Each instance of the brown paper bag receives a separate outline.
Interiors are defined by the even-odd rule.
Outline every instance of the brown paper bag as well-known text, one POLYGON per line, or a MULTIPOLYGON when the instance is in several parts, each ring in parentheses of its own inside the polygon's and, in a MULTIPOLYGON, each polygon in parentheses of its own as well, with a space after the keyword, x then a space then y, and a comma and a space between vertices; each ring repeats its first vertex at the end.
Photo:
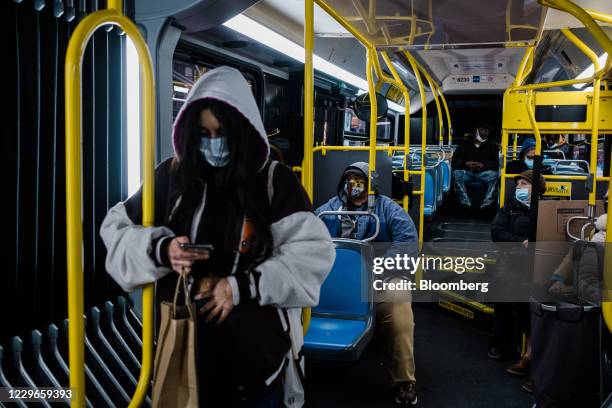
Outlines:
POLYGON ((195 304, 190 302, 185 275, 178 278, 173 304, 169 302, 162 302, 160 325, 155 356, 152 398, 152 404, 154 408, 171 408, 198 407, 198 386, 196 364, 196 317, 195 304), (185 295, 184 306, 177 306, 177 300, 182 284, 185 295))

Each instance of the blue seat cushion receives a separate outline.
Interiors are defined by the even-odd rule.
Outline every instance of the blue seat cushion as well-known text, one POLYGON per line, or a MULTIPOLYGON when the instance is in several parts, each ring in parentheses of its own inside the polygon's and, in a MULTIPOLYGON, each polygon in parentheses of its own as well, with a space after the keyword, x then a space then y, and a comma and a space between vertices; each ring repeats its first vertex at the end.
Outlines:
POLYGON ((342 350, 354 345, 366 330, 366 322, 362 320, 339 319, 316 316, 312 316, 309 328, 304 340, 306 350, 328 350, 333 351, 342 350))

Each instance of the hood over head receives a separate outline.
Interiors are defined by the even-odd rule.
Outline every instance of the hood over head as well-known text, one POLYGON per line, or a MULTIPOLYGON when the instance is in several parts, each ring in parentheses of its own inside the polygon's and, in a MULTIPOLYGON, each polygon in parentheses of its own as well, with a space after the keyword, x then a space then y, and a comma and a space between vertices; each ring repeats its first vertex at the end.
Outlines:
POLYGON ((268 159, 270 150, 266 132, 261 117, 259 109, 249 86, 243 75, 237 69, 225 66, 221 66, 207 72, 198 79, 191 89, 175 120, 173 128, 173 147, 176 155, 182 137, 181 132, 181 123, 188 108, 196 101, 209 98, 222 102, 236 109, 253 127, 261 140, 262 168, 268 159))
POLYGON ((519 154, 519 158, 522 160, 524 159, 526 154, 531 150, 535 149, 536 143, 534 139, 528 138, 522 143, 519 154))

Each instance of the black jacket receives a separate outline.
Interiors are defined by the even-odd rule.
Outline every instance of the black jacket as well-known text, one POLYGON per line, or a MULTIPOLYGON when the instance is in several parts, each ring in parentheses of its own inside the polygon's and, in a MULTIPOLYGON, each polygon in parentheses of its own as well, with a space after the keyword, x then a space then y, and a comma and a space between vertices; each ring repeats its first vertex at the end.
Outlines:
POLYGON ((457 148, 453 155, 452 165, 454 169, 467 169, 465 165, 466 162, 473 161, 484 163, 484 170, 488 170, 497 171, 499 166, 499 150, 496 144, 488 141, 481 144, 477 148, 472 141, 466 141, 457 148))
POLYGON ((491 237, 494 242, 521 242, 529 238, 531 227, 531 221, 528 207, 522 204, 513 198, 503 207, 499 209, 491 225, 491 237))

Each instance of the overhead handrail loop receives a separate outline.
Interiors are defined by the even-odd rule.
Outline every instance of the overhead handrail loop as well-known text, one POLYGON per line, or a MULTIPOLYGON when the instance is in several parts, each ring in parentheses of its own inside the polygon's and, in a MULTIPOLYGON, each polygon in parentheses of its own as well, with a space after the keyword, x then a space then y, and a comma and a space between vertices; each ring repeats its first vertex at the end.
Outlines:
MULTIPOLYGON (((138 54, 140 64, 141 90, 143 111, 141 117, 142 139, 142 166, 143 184, 142 188, 143 226, 152 226, 154 218, 154 175, 155 153, 155 85, 151 57, 145 42, 135 24, 121 12, 122 8, 122 0, 109 0, 108 9, 95 12, 84 18, 78 25, 71 36, 66 54, 65 69, 66 175, 67 270, 68 282, 69 350, 70 372, 70 385, 73 390, 72 407, 85 408, 85 382, 84 337, 83 258, 82 250, 83 240, 82 222, 81 159, 82 126, 81 97, 82 86, 81 73, 83 55, 89 39, 98 28, 110 24, 115 25, 122 29, 133 42, 138 54)), ((143 334, 142 366, 136 390, 129 407, 139 407, 146 395, 151 376, 153 361, 153 324, 154 284, 148 284, 143 289, 143 334)))

